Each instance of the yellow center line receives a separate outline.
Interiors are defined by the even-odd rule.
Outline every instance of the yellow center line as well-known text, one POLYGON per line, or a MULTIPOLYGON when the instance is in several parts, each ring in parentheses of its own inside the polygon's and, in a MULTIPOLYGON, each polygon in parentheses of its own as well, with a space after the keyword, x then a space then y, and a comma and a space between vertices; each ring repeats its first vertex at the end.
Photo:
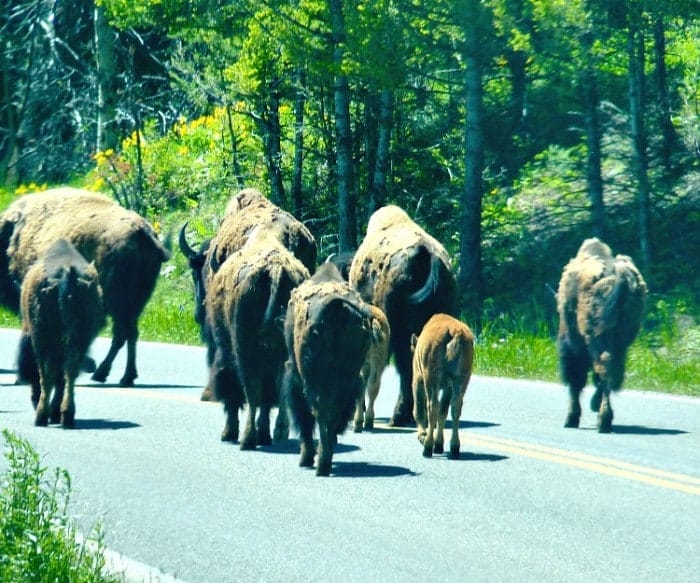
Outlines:
POLYGON ((460 434, 467 442, 483 447, 492 448, 514 454, 595 472, 690 494, 700 496, 700 487, 694 484, 700 484, 700 480, 691 476, 656 469, 607 458, 545 446, 520 442, 472 433, 461 432, 460 434))

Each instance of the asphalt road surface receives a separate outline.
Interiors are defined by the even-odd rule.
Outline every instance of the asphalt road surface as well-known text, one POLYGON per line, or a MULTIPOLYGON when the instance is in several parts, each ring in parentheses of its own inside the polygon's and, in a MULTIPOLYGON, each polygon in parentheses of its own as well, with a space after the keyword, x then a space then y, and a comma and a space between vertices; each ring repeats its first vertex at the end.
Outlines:
MULTIPOLYGON (((377 404, 378 426, 375 431, 340 435, 330 478, 317 478, 313 470, 299 468, 297 439, 253 451, 240 451, 237 445, 219 442, 224 419, 221 405, 198 401, 206 375, 203 348, 139 343, 137 388, 116 387, 124 367, 124 353, 119 355, 108 383, 100 385, 81 375, 76 393, 76 429, 34 428, 28 387, 13 385, 17 331, 0 330, 0 426, 26 438, 43 455, 46 466, 67 468, 74 484, 70 510, 85 533, 100 520, 109 549, 189 583, 370 581, 607 582, 700 582, 700 399, 627 391, 613 397, 615 416, 612 435, 597 434, 594 414, 585 410, 579 430, 563 429, 567 395, 561 385, 474 376, 468 389, 460 425, 462 452, 460 461, 438 456, 424 460, 414 431, 386 426, 398 392, 395 370, 386 370, 377 404)), ((106 340, 98 339, 92 353, 99 360, 106 352, 106 340)), ((587 404, 590 388, 582 396, 587 404)))

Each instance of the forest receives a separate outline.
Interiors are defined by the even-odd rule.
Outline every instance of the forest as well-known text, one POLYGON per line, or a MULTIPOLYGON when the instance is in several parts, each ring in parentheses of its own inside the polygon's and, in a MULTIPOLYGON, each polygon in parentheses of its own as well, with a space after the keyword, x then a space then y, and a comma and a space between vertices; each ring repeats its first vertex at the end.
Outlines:
POLYGON ((693 0, 204 0, 4 0, 0 6, 0 182, 5 202, 24 192, 67 183, 110 193, 123 205, 142 213, 165 231, 177 229, 187 220, 194 241, 212 235, 226 199, 242 187, 254 186, 305 222, 316 236, 321 256, 357 248, 370 213, 386 203, 398 204, 446 246, 453 258, 465 318, 476 323, 505 314, 526 314, 536 321, 553 319, 553 296, 562 268, 586 236, 599 236, 617 252, 631 255, 649 282, 651 314, 666 306, 697 323, 700 300, 700 72, 700 4, 693 0))

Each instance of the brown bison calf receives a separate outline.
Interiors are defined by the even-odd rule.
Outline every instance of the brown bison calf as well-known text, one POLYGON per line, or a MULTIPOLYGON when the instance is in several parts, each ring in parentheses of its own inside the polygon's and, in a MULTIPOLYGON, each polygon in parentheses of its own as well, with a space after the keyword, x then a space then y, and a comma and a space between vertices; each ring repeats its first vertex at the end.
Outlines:
POLYGON ((417 424, 419 441, 423 444, 423 455, 430 458, 433 453, 444 453, 444 430, 448 409, 451 408, 452 430, 449 455, 450 459, 458 459, 460 450, 459 434, 459 422, 465 393, 471 376, 474 350, 474 337, 469 327, 455 318, 446 314, 435 314, 426 324, 418 337, 412 336, 413 356, 413 378, 414 414, 417 424), (437 438, 433 435, 437 429, 437 438))
POLYGON ((73 428, 75 414, 74 383, 87 350, 104 323, 104 315, 101 289, 98 284, 98 274, 93 264, 89 264, 69 241, 61 238, 49 248, 44 257, 28 270, 21 289, 21 312, 23 324, 23 336, 29 339, 38 365, 40 387, 32 386, 32 400, 36 408, 35 425, 46 426, 50 417, 52 422, 60 421, 64 428, 73 428))
POLYGON ((313 276, 292 292, 285 322, 285 335, 288 351, 288 359, 285 366, 284 392, 292 419, 301 437, 300 466, 312 467, 314 460, 313 432, 316 422, 319 427, 318 457, 316 475, 325 477, 330 474, 334 449, 338 435, 344 432, 363 393, 362 368, 366 361, 373 329, 373 315, 370 307, 349 286, 333 263, 324 263, 313 276))
POLYGON ((595 392, 591 400, 591 409, 598 414, 598 430, 602 433, 611 432, 613 413, 610 402, 610 392, 620 390, 623 381, 626 352, 640 328, 647 287, 641 275, 629 257, 622 255, 613 256, 608 246, 595 238, 584 240, 577 254, 564 268, 557 294, 557 301, 560 323, 557 343, 562 379, 569 387, 570 404, 564 427, 578 427, 581 413, 579 397, 587 379, 588 371, 592 369, 595 392))
POLYGON ((390 349, 390 327, 387 319, 383 312, 375 306, 369 305, 373 315, 373 330, 372 339, 365 364, 362 369, 362 376, 365 388, 357 404, 354 422, 354 431, 359 433, 364 429, 373 429, 375 415, 374 406, 380 388, 382 375, 388 362, 390 349), (365 405, 365 392, 367 396, 367 401, 365 405))

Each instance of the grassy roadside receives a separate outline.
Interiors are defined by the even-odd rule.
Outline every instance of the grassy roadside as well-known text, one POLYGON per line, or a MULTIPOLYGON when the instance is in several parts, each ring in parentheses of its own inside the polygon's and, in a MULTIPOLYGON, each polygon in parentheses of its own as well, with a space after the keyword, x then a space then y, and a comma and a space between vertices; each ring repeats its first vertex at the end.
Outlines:
POLYGON ((101 530, 98 524, 90 538, 94 544, 89 551, 85 543, 78 543, 76 526, 67 513, 71 490, 71 480, 67 471, 57 468, 52 472, 42 465, 40 457, 27 441, 4 429, 2 435, 5 448, 6 467, 0 488, 0 581, 23 583, 69 581, 73 583, 117 583, 125 578, 107 574, 101 530))

